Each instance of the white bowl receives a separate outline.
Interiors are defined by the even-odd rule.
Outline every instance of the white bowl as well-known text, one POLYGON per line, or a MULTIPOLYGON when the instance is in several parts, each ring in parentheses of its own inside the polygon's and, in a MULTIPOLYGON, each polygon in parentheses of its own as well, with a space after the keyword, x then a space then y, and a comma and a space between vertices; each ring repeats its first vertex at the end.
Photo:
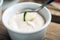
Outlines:
POLYGON ((21 3, 14 5, 6 10, 3 14, 2 19, 3 24, 4 24, 8 31, 8 32, 10 35, 12 39, 13 40, 42 40, 44 38, 44 34, 46 29, 51 21, 51 13, 50 12, 46 7, 44 8, 40 11, 41 13, 39 14, 43 15, 46 20, 46 21, 45 25, 36 31, 30 32, 20 32, 16 30, 11 29, 8 23, 8 20, 10 16, 16 14, 16 13, 21 11, 25 9, 26 8, 36 9, 37 8, 42 5, 39 5, 41 4, 30 2, 25 2, 21 3))

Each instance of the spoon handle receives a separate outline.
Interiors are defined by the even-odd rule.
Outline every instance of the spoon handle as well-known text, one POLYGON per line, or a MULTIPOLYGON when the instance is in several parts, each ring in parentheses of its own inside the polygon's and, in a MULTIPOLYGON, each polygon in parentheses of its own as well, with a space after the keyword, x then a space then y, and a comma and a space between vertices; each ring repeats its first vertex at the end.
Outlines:
POLYGON ((43 3, 41 7, 43 8, 44 7, 54 1, 55 0, 48 0, 47 2, 43 3))
POLYGON ((48 1, 44 3, 37 9, 35 11, 39 12, 39 11, 49 4, 55 0, 48 0, 48 1))

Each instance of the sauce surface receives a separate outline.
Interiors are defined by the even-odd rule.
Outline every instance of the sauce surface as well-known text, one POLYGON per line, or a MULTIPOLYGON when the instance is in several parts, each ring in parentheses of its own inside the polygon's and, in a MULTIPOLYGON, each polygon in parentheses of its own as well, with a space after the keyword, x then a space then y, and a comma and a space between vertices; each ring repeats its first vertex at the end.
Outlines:
POLYGON ((37 13, 35 12, 28 12, 26 15, 26 19, 25 17, 26 21, 23 20, 23 17, 24 13, 18 13, 13 15, 9 18, 8 22, 12 29, 15 30, 22 32, 30 32, 35 31, 39 29, 44 25, 45 21, 43 17, 37 13))

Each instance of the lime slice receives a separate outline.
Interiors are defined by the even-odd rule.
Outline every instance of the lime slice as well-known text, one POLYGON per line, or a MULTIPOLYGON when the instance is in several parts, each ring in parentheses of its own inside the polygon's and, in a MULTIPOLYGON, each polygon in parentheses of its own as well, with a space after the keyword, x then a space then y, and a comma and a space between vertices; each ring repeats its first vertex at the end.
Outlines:
POLYGON ((28 12, 24 12, 24 15, 23 20, 26 21, 25 19, 27 18, 25 18, 27 13, 28 12))
POLYGON ((25 12, 24 15, 24 21, 33 21, 35 19, 36 15, 34 12, 25 12))
POLYGON ((36 16, 34 12, 27 12, 26 17, 26 21, 33 21, 34 20, 36 16))

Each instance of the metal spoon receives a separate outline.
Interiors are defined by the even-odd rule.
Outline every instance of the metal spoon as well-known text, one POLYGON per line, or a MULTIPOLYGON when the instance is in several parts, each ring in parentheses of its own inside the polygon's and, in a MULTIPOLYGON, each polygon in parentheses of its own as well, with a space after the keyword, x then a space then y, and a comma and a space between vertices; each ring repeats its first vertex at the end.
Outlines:
POLYGON ((34 10, 29 10, 25 12, 38 12, 42 9, 49 4, 55 0, 48 0, 48 1, 42 4, 38 9, 34 10))
POLYGON ((23 17, 24 21, 26 21, 25 18, 25 17, 28 11, 29 12, 35 12, 39 13, 39 11, 43 9, 43 8, 55 0, 48 0, 48 1, 42 4, 43 5, 38 8, 39 9, 33 10, 26 10, 24 13, 24 19, 23 17))

